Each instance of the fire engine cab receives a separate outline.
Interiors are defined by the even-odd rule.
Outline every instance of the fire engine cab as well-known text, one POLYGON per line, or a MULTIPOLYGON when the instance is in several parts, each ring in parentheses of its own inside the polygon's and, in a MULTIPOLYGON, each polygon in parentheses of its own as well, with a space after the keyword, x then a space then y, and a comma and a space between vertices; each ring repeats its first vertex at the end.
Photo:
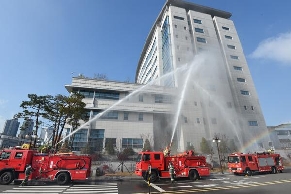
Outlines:
POLYGON ((195 156, 193 152, 186 152, 182 154, 178 155, 167 155, 162 152, 146 151, 144 152, 140 152, 136 163, 136 167, 135 174, 142 177, 146 180, 150 177, 150 182, 155 182, 159 178, 171 178, 172 180, 171 174, 173 173, 169 168, 170 166, 174 168, 174 174, 175 178, 186 177, 193 181, 198 179, 201 177, 210 175, 210 171, 209 167, 206 162, 206 158, 203 156, 195 156))
POLYGON ((228 156, 228 165, 229 171, 237 175, 240 174, 244 174, 250 176, 254 173, 257 172, 269 172, 275 174, 279 171, 280 172, 282 172, 284 168, 282 164, 282 159, 279 154, 275 153, 264 152, 262 153, 251 153, 253 154, 247 153, 249 154, 243 153, 233 153, 228 156))
POLYGON ((5 185, 9 184, 13 181, 18 182, 25 179, 25 169, 27 164, 31 164, 33 171, 28 179, 33 179, 56 180, 58 184, 63 185, 75 180, 86 180, 90 176, 91 168, 91 157, 83 155, 76 155, 72 153, 49 154, 45 153, 40 153, 35 150, 24 149, 20 148, 14 148, 10 149, 5 149, 0 152, 0 184, 5 185))

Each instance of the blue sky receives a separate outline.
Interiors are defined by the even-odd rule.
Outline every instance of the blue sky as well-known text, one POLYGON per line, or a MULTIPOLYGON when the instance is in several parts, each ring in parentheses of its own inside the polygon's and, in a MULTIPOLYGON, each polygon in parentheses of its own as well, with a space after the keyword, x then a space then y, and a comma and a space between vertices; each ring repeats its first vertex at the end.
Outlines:
MULTIPOLYGON (((150 0, 144 1, 136 0, 27 0, 0 0, 0 82, 1 86, 0 99, 0 132, 2 129, 5 121, 21 110, 19 106, 23 100, 27 100, 27 94, 34 93, 38 95, 45 95, 68 94, 63 85, 71 83, 72 76, 76 76, 80 73, 88 77, 92 77, 96 74, 105 74, 109 80, 123 81, 127 80, 134 81, 136 68, 145 40, 155 20, 166 0, 150 0)), ((227 11, 232 13, 232 19, 236 26, 259 97, 261 105, 267 125, 277 125, 291 121, 291 92, 290 88, 291 80, 291 27, 290 23, 291 13, 290 9, 291 5, 290 1, 282 1, 246 0, 242 1, 222 0, 187 0, 191 2, 227 11)))

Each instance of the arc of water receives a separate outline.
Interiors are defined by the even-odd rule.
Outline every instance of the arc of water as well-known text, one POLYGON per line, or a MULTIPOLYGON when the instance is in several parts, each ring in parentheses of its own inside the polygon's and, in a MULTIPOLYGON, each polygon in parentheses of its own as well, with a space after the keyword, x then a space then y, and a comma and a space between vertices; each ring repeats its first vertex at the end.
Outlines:
POLYGON ((93 117, 93 118, 80 126, 75 130, 71 132, 60 141, 55 145, 57 145, 62 142, 64 141, 71 136, 76 133, 80 130, 85 127, 92 122, 98 119, 104 114, 120 104, 121 103, 128 99, 132 96, 143 90, 152 85, 154 85, 162 79, 164 79, 168 77, 168 76, 172 76, 175 73, 185 70, 188 67, 184 66, 182 66, 173 71, 169 72, 166 74, 156 79, 154 79, 147 84, 142 86, 131 93, 125 97, 121 99, 108 108, 102 112, 93 117))
POLYGON ((190 79, 190 77, 194 70, 194 66, 197 70, 198 65, 199 65, 203 64, 204 60, 204 55, 200 54, 201 55, 196 55, 192 63, 188 65, 187 63, 186 66, 190 66, 190 68, 189 68, 186 76, 184 80, 183 85, 182 92, 180 97, 178 103, 177 113, 176 113, 174 121, 172 137, 171 138, 170 145, 172 145, 173 140, 175 133, 177 129, 178 122, 182 107, 185 97, 186 92, 188 87, 187 86, 190 79))

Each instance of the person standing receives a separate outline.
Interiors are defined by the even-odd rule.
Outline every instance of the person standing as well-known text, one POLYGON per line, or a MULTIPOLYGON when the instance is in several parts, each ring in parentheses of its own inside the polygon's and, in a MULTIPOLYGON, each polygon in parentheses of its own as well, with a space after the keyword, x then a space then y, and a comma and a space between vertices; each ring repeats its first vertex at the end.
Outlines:
POLYGON ((25 178, 20 185, 21 186, 27 186, 29 177, 31 174, 33 170, 30 164, 28 164, 26 165, 25 174, 25 178))
POLYGON ((175 170, 173 165, 170 161, 168 168, 169 168, 169 172, 171 180, 171 183, 173 183, 175 178, 175 170))

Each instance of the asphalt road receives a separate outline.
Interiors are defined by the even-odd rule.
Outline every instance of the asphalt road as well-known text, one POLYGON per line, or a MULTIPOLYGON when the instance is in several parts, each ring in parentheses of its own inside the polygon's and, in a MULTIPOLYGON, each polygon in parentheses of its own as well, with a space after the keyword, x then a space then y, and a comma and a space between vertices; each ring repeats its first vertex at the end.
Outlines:
POLYGON ((224 174, 215 174, 207 178, 193 182, 186 179, 181 179, 177 180, 172 184, 169 179, 161 180, 149 186, 143 179, 128 179, 120 180, 122 179, 102 180, 93 180, 82 182, 77 182, 64 186, 59 186, 54 183, 42 182, 32 182, 31 186, 23 187, 19 187, 19 185, 9 184, 11 185, 0 185, 0 193, 18 194, 35 193, 42 193, 57 194, 61 193, 74 194, 101 193, 106 194, 127 194, 164 193, 177 193, 181 194, 186 193, 213 193, 218 194, 223 193, 236 193, 252 194, 256 193, 258 194, 262 193, 267 194, 289 194, 291 189, 291 168, 284 170, 284 173, 272 174, 258 174, 250 177, 240 176, 236 176, 228 173, 224 174))

